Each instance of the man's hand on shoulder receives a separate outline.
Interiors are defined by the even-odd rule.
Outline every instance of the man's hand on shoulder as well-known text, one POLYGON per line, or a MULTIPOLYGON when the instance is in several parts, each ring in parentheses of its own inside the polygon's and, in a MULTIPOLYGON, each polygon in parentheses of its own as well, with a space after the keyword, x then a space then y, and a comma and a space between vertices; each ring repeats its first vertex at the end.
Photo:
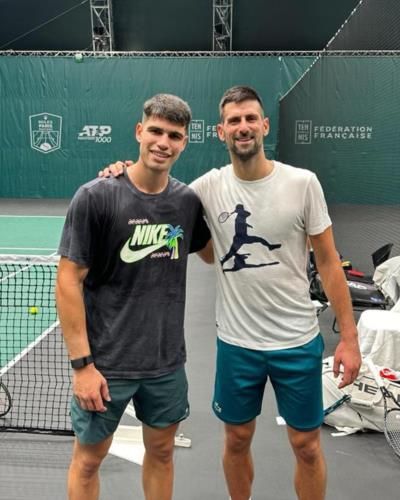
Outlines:
POLYGON ((130 160, 123 161, 125 162, 120 161, 110 164, 102 170, 101 169, 98 173, 98 177, 105 177, 107 178, 111 176, 116 177, 121 176, 119 175, 123 174, 123 170, 124 166, 128 167, 132 165, 133 165, 134 162, 130 160))
POLYGON ((197 255, 206 263, 209 264, 213 264, 214 262, 214 253, 213 246, 211 238, 202 250, 197 251, 197 255))

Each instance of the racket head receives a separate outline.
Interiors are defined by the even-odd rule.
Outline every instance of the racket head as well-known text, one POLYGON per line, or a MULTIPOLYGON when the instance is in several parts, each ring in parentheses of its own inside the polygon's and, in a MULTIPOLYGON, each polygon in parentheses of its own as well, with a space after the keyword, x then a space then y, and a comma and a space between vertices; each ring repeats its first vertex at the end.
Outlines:
POLYGON ((395 399, 392 394, 384 385, 383 380, 372 361, 366 357, 365 361, 368 367, 380 389, 383 395, 384 409, 384 432, 386 439, 396 456, 400 458, 400 408, 399 404, 395 399), (393 403, 396 407, 388 408, 389 401, 393 403))
POLYGON ((221 212, 218 217, 218 222, 223 223, 228 219, 231 214, 232 213, 226 212, 221 212))
POLYGON ((7 388, 4 384, 0 382, 0 417, 3 417, 10 411, 12 404, 11 396, 7 388))
POLYGON ((400 458, 400 408, 392 408, 385 412, 384 423, 384 430, 385 436, 389 444, 396 455, 400 458))

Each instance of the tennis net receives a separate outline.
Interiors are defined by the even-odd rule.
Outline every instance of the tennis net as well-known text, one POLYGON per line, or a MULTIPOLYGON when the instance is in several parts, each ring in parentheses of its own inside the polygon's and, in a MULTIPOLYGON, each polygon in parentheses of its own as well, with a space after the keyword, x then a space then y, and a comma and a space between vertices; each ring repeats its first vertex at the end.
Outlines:
POLYGON ((0 431, 37 432, 63 434, 72 434, 69 412, 69 403, 71 395, 70 368, 56 312, 54 290, 58 259, 54 257, 24 256, 8 256, 0 256, 0 380, 8 388, 12 402, 11 407, 7 414, 0 418, 0 431))

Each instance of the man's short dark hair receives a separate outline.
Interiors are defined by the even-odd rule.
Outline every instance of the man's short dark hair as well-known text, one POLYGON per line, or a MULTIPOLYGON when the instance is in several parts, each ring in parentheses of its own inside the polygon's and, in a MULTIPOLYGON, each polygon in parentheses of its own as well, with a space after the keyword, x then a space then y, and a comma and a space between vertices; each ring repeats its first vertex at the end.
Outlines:
POLYGON ((146 118, 155 117, 161 118, 185 127, 187 131, 192 116, 190 107, 187 102, 184 101, 180 98, 174 95, 168 94, 157 94, 145 102, 143 108, 143 122, 146 118))
POLYGON ((256 90, 251 87, 247 86, 234 86, 225 91, 220 101, 219 107, 220 117, 223 122, 223 109, 227 103, 239 103, 243 102, 247 100, 253 100, 257 101, 260 105, 263 112, 264 112, 264 108, 262 100, 256 90))

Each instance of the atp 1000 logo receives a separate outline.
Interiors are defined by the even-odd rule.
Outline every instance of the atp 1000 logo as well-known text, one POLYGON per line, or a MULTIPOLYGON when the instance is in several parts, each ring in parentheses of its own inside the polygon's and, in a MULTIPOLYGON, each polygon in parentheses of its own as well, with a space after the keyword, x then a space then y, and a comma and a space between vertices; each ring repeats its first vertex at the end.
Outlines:
POLYGON ((45 154, 58 150, 61 146, 62 121, 62 117, 60 116, 48 113, 42 113, 29 116, 30 132, 30 139, 31 147, 35 150, 45 154))
POLYGON ((112 139, 111 135, 112 131, 112 127, 109 125, 85 125, 79 133, 78 136, 78 140, 82 141, 83 140, 92 141, 98 143, 111 143, 112 139))

